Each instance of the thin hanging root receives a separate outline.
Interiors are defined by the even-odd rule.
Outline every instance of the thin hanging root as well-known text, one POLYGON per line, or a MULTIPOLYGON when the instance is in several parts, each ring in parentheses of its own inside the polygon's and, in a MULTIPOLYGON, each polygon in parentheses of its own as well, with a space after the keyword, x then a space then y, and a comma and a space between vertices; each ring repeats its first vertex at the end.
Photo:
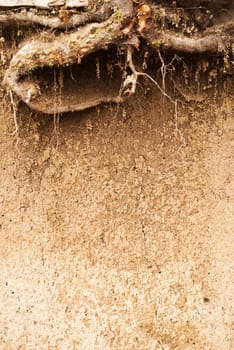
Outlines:
POLYGON ((130 69, 131 69, 132 73, 130 76, 127 76, 123 84, 124 88, 128 86, 128 84, 132 86, 123 92, 125 93, 134 94, 136 89, 137 81, 137 80, 139 76, 143 76, 149 79, 160 91, 163 95, 169 99, 169 101, 175 105, 176 101, 173 100, 160 86, 150 75, 144 72, 138 72, 135 67, 133 61, 132 54, 133 56, 133 48, 132 46, 128 46, 127 51, 127 64, 130 69))
POLYGON ((178 134, 179 135, 182 142, 182 144, 179 149, 184 146, 185 146, 185 140, 183 135, 179 129, 178 126, 178 102, 177 100, 173 100, 171 96, 166 93, 164 89, 162 89, 155 79, 152 78, 149 74, 142 72, 138 72, 135 67, 133 61, 132 54, 133 56, 133 48, 132 46, 128 46, 127 51, 127 64, 130 69, 131 69, 132 73, 130 76, 127 76, 123 84, 123 89, 130 85, 128 89, 124 91, 124 93, 128 93, 130 95, 134 94, 136 89, 137 81, 137 80, 139 76, 143 76, 149 79, 159 90, 162 94, 164 96, 174 105, 174 112, 175 128, 176 134, 178 134))
POLYGON ((15 101, 14 101, 12 92, 10 89, 9 93, 11 104, 13 112, 13 118, 15 126, 15 130, 11 133, 10 132, 10 136, 12 136, 16 135, 15 149, 16 149, 19 156, 21 154, 18 147, 19 139, 18 134, 19 126, 17 120, 17 110, 15 105, 15 101))
POLYGON ((14 126, 15 124, 15 130, 10 134, 13 135, 14 135, 18 133, 19 127, 17 120, 17 112, 14 99, 13 100, 13 95, 11 90, 10 89, 9 94, 11 103, 13 114, 14 126))
POLYGON ((167 71, 167 66, 166 66, 163 58, 161 54, 160 50, 158 50, 158 55, 161 62, 161 68, 160 68, 162 79, 162 88, 165 93, 166 88, 165 79, 167 71))
POLYGON ((173 65, 174 61, 179 61, 179 62, 183 61, 179 56, 175 54, 171 61, 168 63, 166 65, 163 56, 161 54, 160 50, 158 48, 157 52, 161 63, 160 73, 161 71, 162 83, 162 89, 165 93, 166 89, 166 76, 169 71, 175 69, 173 65))

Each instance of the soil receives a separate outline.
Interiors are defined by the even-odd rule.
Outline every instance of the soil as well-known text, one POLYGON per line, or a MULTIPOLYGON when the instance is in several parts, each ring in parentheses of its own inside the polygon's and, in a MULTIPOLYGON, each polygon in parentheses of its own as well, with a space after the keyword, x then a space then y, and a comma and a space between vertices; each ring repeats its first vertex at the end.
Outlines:
MULTIPOLYGON (((181 80, 181 71, 174 75, 181 92, 177 115, 168 99, 154 86, 144 80, 139 80, 137 94, 122 106, 105 105, 82 112, 55 117, 35 114, 21 104, 16 114, 20 130, 15 134, 10 101, 1 90, 0 133, 0 200, 1 206, 0 235, 0 350, 65 349, 103 349, 230 350, 234 348, 233 335, 233 221, 234 121, 233 81, 231 75, 221 82, 213 75, 216 82, 209 90, 199 79, 193 79, 186 85, 181 80)), ((106 84, 94 85, 92 76, 86 98, 92 98, 106 84)))

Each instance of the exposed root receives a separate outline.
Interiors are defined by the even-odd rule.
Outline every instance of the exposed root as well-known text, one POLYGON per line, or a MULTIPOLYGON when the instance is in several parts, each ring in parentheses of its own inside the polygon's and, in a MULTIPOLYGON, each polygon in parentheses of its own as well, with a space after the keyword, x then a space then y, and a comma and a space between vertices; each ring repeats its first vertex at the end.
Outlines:
POLYGON ((18 147, 19 141, 18 130, 19 132, 19 127, 17 119, 17 109, 13 96, 12 91, 9 91, 10 100, 13 113, 13 119, 15 127, 15 129, 11 134, 10 132, 10 136, 12 136, 16 135, 16 139, 14 145, 15 148, 18 154, 19 157, 20 155, 20 151, 18 147))
MULTIPOLYGON (((123 0, 123 5, 120 11, 116 12, 106 21, 102 23, 98 23, 88 24, 79 30, 71 33, 61 34, 54 38, 52 42, 48 41, 46 43, 44 38, 33 40, 22 47, 11 60, 10 66, 5 75, 4 82, 10 90, 17 94, 21 100, 27 104, 31 109, 48 114, 59 114, 70 111, 78 111, 99 105, 98 104, 111 102, 118 103, 122 102, 122 98, 104 96, 94 101, 78 104, 39 108, 28 95, 28 88, 26 83, 20 82, 27 74, 45 66, 58 66, 65 67, 75 63, 80 64, 83 58, 96 50, 105 49, 110 45, 117 44, 127 38, 129 31, 127 27, 128 23, 132 16, 132 1, 123 0)), ((34 86, 34 92, 38 88, 34 86)))
POLYGON ((226 35, 212 34, 214 35, 208 35, 204 37, 195 39, 186 37, 178 37, 173 34, 165 33, 162 37, 161 41, 164 48, 169 48, 174 50, 192 53, 203 53, 207 52, 214 53, 219 53, 224 54, 226 46, 232 43, 233 38, 226 35))
MULTIPOLYGON (((166 93, 165 89, 160 86, 155 79, 154 79, 148 74, 144 72, 141 72, 137 71, 133 62, 133 48, 132 46, 128 46, 127 51, 127 64, 131 70, 132 74, 127 76, 123 84, 123 88, 125 94, 131 95, 135 93, 138 77, 142 76, 147 78, 148 79, 157 87, 164 97, 165 97, 173 104, 174 108, 175 131, 180 137, 182 143, 179 149, 184 146, 185 146, 185 141, 184 137, 179 129, 178 124, 178 101, 173 99, 171 96, 166 93)), ((161 59, 163 60, 162 56, 161 59)))
POLYGON ((51 140, 51 144, 54 137, 55 137, 56 142, 55 143, 55 149, 58 149, 59 145, 59 133, 60 119, 60 115, 58 114, 54 114, 53 117, 53 126, 54 124, 53 134, 51 140))
POLYGON ((132 46, 128 46, 127 51, 127 64, 131 70, 132 74, 127 76, 123 84, 124 89, 125 89, 124 93, 127 94, 131 94, 131 95, 135 93, 138 77, 141 76, 145 77, 148 79, 159 89, 163 96, 167 97, 171 103, 172 101, 173 105, 175 102, 160 86, 150 75, 144 72, 141 72, 137 71, 133 62, 133 57, 132 59, 133 53, 133 48, 132 46))
MULTIPOLYGON (((147 11, 146 9, 140 17, 138 14, 138 33, 152 46, 156 48, 163 48, 192 53, 203 53, 207 52, 212 53, 216 53, 224 55, 226 48, 231 46, 234 42, 233 34, 230 34, 234 29, 233 21, 221 26, 212 26, 200 34, 194 34, 193 37, 188 37, 181 33, 181 34, 159 27, 159 23, 157 20, 157 14, 158 8, 153 5, 151 6, 147 6, 147 11)), ((162 8, 160 12, 164 12, 162 8)))
POLYGON ((15 128, 15 130, 10 134, 13 135, 14 135, 18 133, 19 127, 17 119, 17 110, 15 104, 15 100, 14 102, 12 91, 9 91, 9 93, 12 109, 13 113, 13 117, 15 128))
POLYGON ((224 55, 226 48, 232 46, 234 42, 233 34, 229 34, 234 30, 234 24, 232 23, 230 29, 230 25, 228 22, 227 27, 222 27, 214 26, 208 29, 202 33, 202 35, 197 34, 192 37, 188 37, 182 34, 177 33, 167 30, 163 30, 157 27, 157 23, 151 19, 150 25, 146 23, 144 28, 141 31, 142 36, 145 38, 152 47, 158 48, 171 49, 175 51, 181 51, 191 53, 213 53, 220 54, 224 55))
POLYGON ((167 65, 166 65, 162 56, 160 50, 158 50, 158 55, 161 62, 161 68, 160 68, 162 79, 162 88, 165 93, 166 90, 166 84, 165 79, 167 72, 167 65))
POLYGON ((101 9, 94 13, 73 14, 68 10, 60 10, 56 16, 47 16, 38 14, 31 10, 26 10, 24 9, 19 12, 9 11, 5 13, 0 15, 0 21, 1 25, 8 26, 14 24, 27 26, 31 26, 33 24, 39 25, 50 28, 55 29, 71 29, 87 23, 94 22, 99 23, 104 21, 108 19, 113 11, 113 9, 105 4, 101 9))
POLYGON ((113 97, 102 97, 97 99, 93 101, 86 102, 75 104, 71 104, 59 106, 55 106, 48 108, 45 105, 44 109, 43 107, 38 108, 36 104, 28 104, 29 106, 30 107, 36 111, 41 112, 45 114, 51 114, 49 115, 60 114, 70 112, 75 112, 84 110, 95 107, 101 104, 114 103, 118 104, 123 103, 124 100, 125 99, 119 96, 113 97))
POLYGON ((76 8, 87 7, 88 5, 88 0, 36 0, 10 0, 4 1, 6 0, 0 0, 0 8, 16 8, 28 6, 29 7, 40 9, 46 9, 48 10, 54 7, 64 6, 68 8, 72 8, 70 7, 76 8))

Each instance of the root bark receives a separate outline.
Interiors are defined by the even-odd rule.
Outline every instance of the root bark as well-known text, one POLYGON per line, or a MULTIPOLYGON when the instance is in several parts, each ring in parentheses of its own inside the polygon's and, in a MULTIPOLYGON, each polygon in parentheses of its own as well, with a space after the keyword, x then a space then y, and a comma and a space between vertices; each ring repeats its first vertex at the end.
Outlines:
POLYGON ((57 15, 53 16, 38 14, 31 10, 26 10, 24 9, 19 12, 11 11, 6 12, 0 15, 0 24, 3 26, 9 26, 13 24, 20 26, 32 26, 32 24, 38 25, 54 29, 68 30, 69 29, 75 28, 86 23, 96 22, 99 23, 104 21, 108 19, 113 12, 113 8, 107 4, 106 4, 101 7, 101 9, 94 13, 89 13, 89 12, 78 14, 71 14, 69 10, 60 10, 57 15))

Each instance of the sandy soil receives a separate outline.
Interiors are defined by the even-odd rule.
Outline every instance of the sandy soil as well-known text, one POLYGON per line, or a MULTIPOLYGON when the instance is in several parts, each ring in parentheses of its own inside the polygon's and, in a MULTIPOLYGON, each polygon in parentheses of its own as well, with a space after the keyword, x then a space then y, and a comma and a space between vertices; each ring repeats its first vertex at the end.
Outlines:
POLYGON ((18 135, 10 135, 14 127, 9 103, 2 98, 0 117, 0 201, 1 205, 0 228, 0 350, 76 349, 81 350, 133 349, 230 350, 234 348, 233 333, 233 222, 234 120, 233 86, 229 86, 218 98, 180 106, 177 122, 171 107, 155 89, 143 91, 123 109, 109 106, 80 113, 63 116, 56 128, 53 118, 33 115, 22 106, 18 114, 20 130, 18 135))

